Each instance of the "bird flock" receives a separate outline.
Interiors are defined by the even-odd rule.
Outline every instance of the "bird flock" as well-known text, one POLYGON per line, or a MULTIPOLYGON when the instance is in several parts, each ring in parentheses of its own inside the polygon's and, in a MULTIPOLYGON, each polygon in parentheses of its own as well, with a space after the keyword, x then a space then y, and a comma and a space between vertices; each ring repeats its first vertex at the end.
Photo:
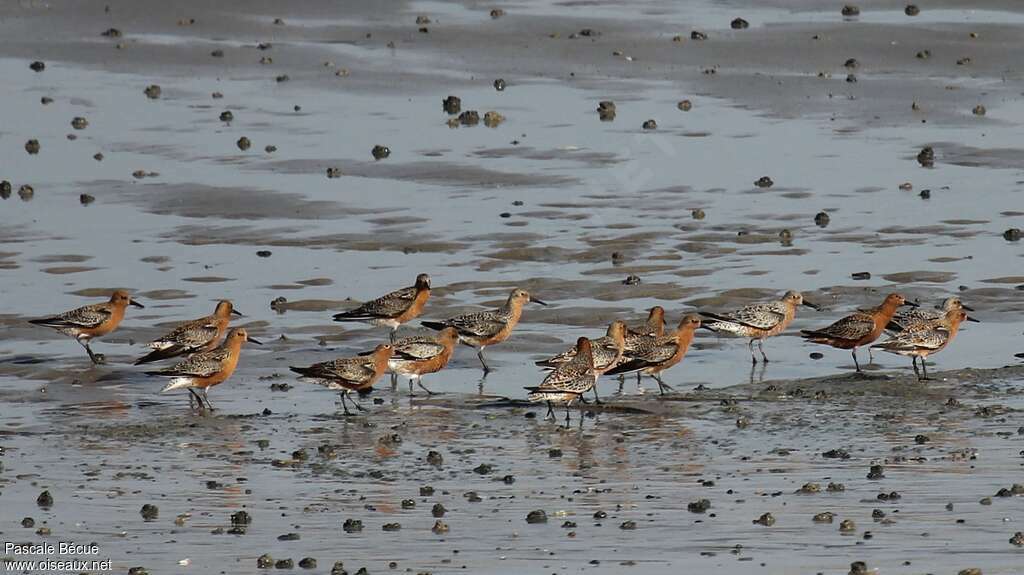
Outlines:
MULTIPOLYGON (((595 403, 601 402, 596 386, 599 376, 635 374, 639 390, 643 374, 655 380, 661 394, 673 389, 662 380, 662 374, 683 360, 699 328, 747 339, 752 364, 770 361, 764 351, 764 341, 783 332, 794 319, 799 305, 821 310, 796 291, 788 291, 777 301, 754 303, 729 312, 702 311, 683 315, 675 330, 665 331, 665 310, 658 305, 650 309, 646 323, 630 326, 618 319, 609 324, 606 335, 593 339, 581 336, 573 347, 535 364, 549 371, 538 386, 526 387, 528 401, 547 403, 547 418, 554 418, 554 405, 565 406, 567 426, 570 406, 593 391, 595 403)), ((421 321, 422 325, 438 332, 436 336, 420 335, 396 339, 397 328, 421 316, 431 293, 430 275, 420 273, 412 286, 393 291, 333 317, 337 322, 363 322, 390 328, 390 340, 367 352, 303 367, 290 366, 299 377, 340 392, 344 415, 352 415, 347 403, 362 411, 358 401, 351 401, 350 394, 367 395, 386 372, 407 377, 412 395, 414 383, 431 395, 421 378, 446 368, 458 343, 475 348, 484 373, 491 371, 484 356, 484 349, 507 340, 520 320, 526 303, 548 305, 521 288, 514 289, 502 307, 460 315, 440 321, 421 321)), ((861 371, 856 351, 862 346, 908 357, 919 380, 928 380, 925 359, 949 346, 964 321, 977 321, 966 313, 973 310, 954 297, 929 311, 893 292, 876 307, 859 310, 823 328, 801 331, 806 341, 851 351, 857 372, 861 371), (877 342, 885 331, 891 336, 877 342)), ((169 379, 162 392, 186 388, 191 408, 213 410, 207 390, 229 379, 237 367, 243 343, 262 344, 241 328, 229 328, 231 317, 243 315, 228 300, 221 300, 210 315, 181 324, 148 345, 150 351, 134 363, 139 365, 179 358, 177 364, 144 373, 169 379)), ((107 301, 29 322, 51 328, 81 343, 94 365, 106 362, 104 356, 92 351, 90 341, 113 332, 123 320, 127 306, 144 307, 123 290, 116 290, 107 301)))

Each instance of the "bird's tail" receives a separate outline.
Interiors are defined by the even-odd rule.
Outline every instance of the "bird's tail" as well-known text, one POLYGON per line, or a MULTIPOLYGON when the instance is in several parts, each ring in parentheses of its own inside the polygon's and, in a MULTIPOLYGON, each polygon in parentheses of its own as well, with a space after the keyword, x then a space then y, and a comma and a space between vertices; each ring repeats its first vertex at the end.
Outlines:
POLYGON ((135 361, 134 365, 140 365, 176 357, 183 354, 186 350, 179 346, 170 346, 162 349, 156 349, 135 361))

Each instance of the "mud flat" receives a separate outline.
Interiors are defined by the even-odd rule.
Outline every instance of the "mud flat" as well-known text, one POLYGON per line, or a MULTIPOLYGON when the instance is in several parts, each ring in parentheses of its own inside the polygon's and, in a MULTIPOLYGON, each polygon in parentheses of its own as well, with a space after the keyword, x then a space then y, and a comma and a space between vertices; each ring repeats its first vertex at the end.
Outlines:
POLYGON ((0 540, 95 542, 117 572, 253 572, 261 566, 318 573, 453 572, 824 573, 1017 573, 1022 562, 1021 424, 1023 244, 1011 230, 1024 228, 1024 77, 1016 67, 1024 44, 1024 9, 1013 1, 931 1, 909 16, 903 3, 864 1, 857 16, 843 16, 840 5, 793 2, 587 3, 85 2, 58 0, 0 5, 0 149, 4 155, 0 192, 0 540), (678 392, 660 399, 650 384, 601 382, 602 405, 579 406, 567 430, 524 401, 523 387, 541 380, 532 362, 619 318, 638 323, 651 305, 665 306, 672 324, 692 309, 722 311, 797 288, 825 311, 802 310, 788 333, 766 343, 772 363, 751 369, 744 342, 701 333, 685 361, 666 375, 678 392), (386 336, 379 328, 331 323, 330 314, 411 282, 418 272, 431 273, 435 289, 424 319, 497 305, 518 285, 553 305, 528 308, 512 339, 486 352, 497 370, 484 379, 470 350, 459 349, 449 369, 424 381, 441 395, 408 397, 405 381, 364 398, 367 416, 342 418, 329 392, 293 379, 286 368, 368 350, 386 336), (955 294, 980 318, 932 361, 933 382, 917 383, 905 358, 879 354, 863 376, 853 375, 849 353, 806 345, 794 334, 879 302, 891 290, 929 306, 955 294), (219 411, 201 416, 130 364, 149 341, 175 322, 203 315, 225 296, 247 315, 237 322, 268 345, 246 349, 234 379, 210 393, 219 411), (122 286, 148 304, 95 346, 109 364, 92 368, 76 344, 25 320, 101 299, 122 286), (461 98, 457 114, 441 107, 449 94, 461 98))

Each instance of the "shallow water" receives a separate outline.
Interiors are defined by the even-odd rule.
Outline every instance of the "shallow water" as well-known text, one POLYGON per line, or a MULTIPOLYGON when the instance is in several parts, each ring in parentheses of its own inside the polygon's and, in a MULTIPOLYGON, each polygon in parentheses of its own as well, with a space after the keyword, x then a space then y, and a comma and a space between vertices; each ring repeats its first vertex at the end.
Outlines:
MULTIPOLYGON (((259 555, 318 558, 320 573, 341 559, 347 569, 447 572, 596 571, 677 572, 681 563, 718 573, 846 573, 854 559, 886 573, 923 573, 982 565, 985 573, 1014 573, 1020 497, 977 503, 1018 480, 1021 442, 1013 415, 1019 407, 1021 244, 1002 239, 1003 229, 1022 226, 1021 78, 981 56, 969 75, 950 62, 927 70, 866 59, 857 84, 844 83, 843 60, 861 52, 830 44, 811 54, 794 45, 788 66, 764 68, 772 53, 735 57, 751 34, 810 36, 818 25, 864 26, 866 44, 881 47, 876 24, 975 30, 975 24, 1020 26, 1004 9, 923 9, 920 18, 867 10, 853 23, 829 11, 650 2, 624 19, 622 6, 557 4, 526 2, 506 5, 507 17, 492 21, 480 5, 417 3, 371 13, 282 13, 286 26, 270 27, 262 9, 240 17, 202 12, 196 27, 166 28, 174 19, 102 22, 88 9, 78 15, 97 29, 52 37, 34 49, 55 52, 43 74, 29 70, 18 30, 0 66, 0 137, 15 195, 0 202, 4 309, 0 315, 0 399, 3 403, 0 536, 31 539, 18 522, 27 515, 53 529, 52 539, 96 540, 121 572, 136 564, 154 571, 251 571, 259 555), (751 370, 744 342, 702 333, 684 362, 665 377, 682 392, 704 385, 693 401, 658 401, 653 390, 601 383, 612 408, 565 431, 514 401, 543 377, 531 363, 619 318, 638 323, 652 304, 667 307, 671 325, 693 308, 721 311, 797 288, 826 311, 803 309, 786 335, 768 341, 769 366, 751 370), (410 282, 419 271, 432 274, 435 290, 424 319, 498 304, 518 285, 553 305, 529 307, 511 340, 486 351, 496 370, 483 380, 473 351, 461 347, 448 369, 424 381, 441 395, 427 400, 381 382, 365 417, 343 419, 330 392, 292 379, 286 368, 369 349, 386 335, 381 329, 331 323, 330 314, 410 282), (878 302, 892 290, 930 305, 958 293, 978 316, 933 363, 940 380, 918 387, 904 358, 877 354, 869 380, 843 376, 854 367, 848 353, 803 343, 795 334, 878 302), (246 347, 237 375, 211 393, 218 412, 197 416, 129 363, 173 322, 206 314, 224 296, 247 316, 239 322, 268 345, 246 347), (147 305, 96 346, 110 364, 92 368, 77 345, 24 320, 101 299, 113 287, 128 287, 147 305), (706 43, 721 54, 697 66, 676 63, 668 38, 681 23, 723 31, 706 43), (448 128, 440 99, 459 94, 463 110, 498 111, 507 118, 500 126, 448 128), (243 507, 255 518, 245 535, 209 534, 243 507), (448 535, 431 534, 433 502, 448 506, 448 535), (793 494, 804 483, 844 482, 843 493, 793 494), (124 50, 97 34, 111 24, 125 27, 124 50), (605 98, 618 103, 614 122, 600 122, 594 108, 605 98), (936 148, 936 166, 923 169, 914 158, 924 144, 936 148), (922 101, 923 113, 879 95, 886 90, 922 101), (39 511, 33 499, 45 488, 57 499, 52 511, 39 511), (364 520, 364 532, 348 535, 337 528, 346 517, 364 520), (530 34, 521 51, 501 48, 515 30, 530 34), (160 519, 144 523, 137 512, 144 502, 160 506, 160 519), (547 33, 557 30, 559 50, 537 59, 547 33), (604 34, 591 39, 563 37, 596 22, 604 34), (704 496, 713 500, 708 514, 691 514, 685 505, 704 496), (869 465, 887 460, 885 481, 865 480, 869 465), (822 52, 833 62, 832 78, 815 78, 822 52), (735 14, 751 20, 748 32, 724 30, 735 14), (425 36, 411 24, 423 12, 435 19, 425 36), (391 156, 376 162, 369 152, 375 143, 390 146, 391 156), (547 510, 547 525, 526 524, 532 509, 547 510), (852 454, 848 460, 823 459, 821 453, 838 447, 852 454), (424 462, 430 448, 444 454, 440 470, 424 462), (767 510, 778 520, 771 528, 750 523, 767 510), (811 515, 835 511, 834 524, 813 524, 811 515), (268 303, 283 295, 291 309, 277 314, 268 303), (31 202, 17 199, 23 182, 36 188, 31 202), (142 95, 153 82, 164 90, 158 101, 142 95), (852 535, 837 532, 843 518, 857 521, 852 535), (25 154, 27 139, 40 139, 40 155, 25 154), (901 492, 899 502, 879 502, 878 492, 901 492), (983 118, 969 112, 976 98, 989 108, 983 118), (89 119, 86 130, 71 129, 75 115, 89 119), (309 461, 281 463, 305 448, 309 461), (335 459, 316 453, 323 444, 334 445, 335 459), (823 229, 813 219, 822 209, 831 217, 823 229), (765 174, 775 181, 769 189, 752 185, 765 174), (501 75, 509 81, 502 93, 490 86, 501 75), (896 523, 873 521, 874 507, 896 523)), ((66 6, 33 18, 75 30, 66 6)))

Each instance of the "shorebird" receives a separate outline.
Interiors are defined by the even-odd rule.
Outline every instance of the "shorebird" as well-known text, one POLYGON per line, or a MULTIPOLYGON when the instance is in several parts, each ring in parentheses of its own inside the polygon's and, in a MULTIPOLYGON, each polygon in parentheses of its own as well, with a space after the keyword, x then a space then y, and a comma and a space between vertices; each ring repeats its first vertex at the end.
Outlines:
MULTIPOLYGON (((290 367, 290 370, 298 374, 330 389, 340 391, 344 415, 349 416, 353 415, 348 409, 346 401, 351 392, 357 392, 360 396, 369 394, 373 386, 387 370, 389 361, 393 357, 394 347, 389 344, 380 344, 369 355, 346 358, 341 358, 326 362, 318 363, 308 367, 290 367)), ((356 402, 352 404, 360 411, 366 411, 356 402)))
POLYGON ((795 318, 797 306, 803 305, 819 311, 818 306, 804 300, 801 292, 789 291, 778 301, 751 304, 729 313, 719 314, 708 312, 699 312, 708 319, 700 326, 717 333, 727 333, 737 336, 749 338, 748 346, 753 364, 757 363, 754 347, 755 341, 765 364, 769 362, 763 350, 763 343, 766 338, 777 335, 785 330, 795 318))
MULTIPOLYGON (((641 325, 627 328, 624 344, 624 354, 636 351, 643 341, 652 337, 661 337, 664 333, 665 324, 664 315, 664 309, 660 306, 655 306, 649 309, 648 317, 645 323, 641 325)), ((620 393, 624 383, 625 375, 619 373, 620 393)), ((641 379, 641 374, 637 371, 637 383, 638 391, 643 391, 640 387, 641 379)))
POLYGON ((244 328, 234 328, 229 331, 222 344, 213 350, 196 353, 183 361, 163 370, 145 372, 149 375, 171 377, 170 382, 161 389, 161 394, 175 389, 186 388, 190 394, 189 401, 191 407, 194 399, 202 410, 205 399, 205 408, 214 409, 208 398, 208 389, 225 381, 232 375, 238 364, 242 344, 246 342, 262 345, 262 343, 249 336, 244 328))
MULTIPOLYGON (((591 341, 591 346, 595 373, 599 376, 614 367, 622 357, 625 344, 626 325, 622 320, 615 320, 609 326, 605 336, 591 341)), ((536 365, 553 369, 572 360, 578 351, 576 346, 548 359, 535 362, 536 365)))
POLYGON ((548 411, 545 418, 554 418, 552 403, 560 403, 566 406, 566 427, 569 423, 569 407, 577 400, 585 401, 583 395, 592 389, 596 392, 596 383, 597 375, 594 365, 594 359, 591 341, 584 337, 580 337, 575 348, 576 352, 570 360, 557 366, 552 372, 548 374, 539 386, 525 388, 528 392, 528 400, 532 402, 547 401, 548 411))
POLYGON ((974 311, 974 309, 964 305, 958 297, 950 297, 943 301, 941 305, 937 305, 934 310, 919 308, 898 311, 885 328, 890 331, 896 333, 907 331, 919 331, 932 329, 945 319, 950 311, 964 310, 969 311, 974 311))
POLYGON ((134 365, 139 365, 170 358, 214 349, 227 329, 232 314, 242 316, 228 300, 220 300, 217 305, 213 314, 208 316, 180 324, 171 331, 148 345, 153 351, 136 361, 134 365))
POLYGON ((356 321, 374 324, 391 328, 390 338, 393 343, 395 339, 395 333, 399 326, 418 317, 421 313, 430 295, 430 276, 424 273, 417 275, 415 285, 391 292, 371 301, 367 302, 352 310, 333 315, 334 321, 343 322, 356 321))
POLYGON ((627 352, 617 366, 606 372, 610 374, 629 373, 634 372, 645 374, 654 378, 658 384, 660 393, 664 394, 665 389, 673 389, 662 381, 660 374, 679 363, 686 354, 693 339, 695 330, 701 326, 701 318, 695 314, 688 314, 683 317, 674 333, 655 338, 649 338, 641 341, 636 350, 627 352))
POLYGON ((460 315, 440 322, 430 321, 423 321, 421 325, 436 330, 441 330, 447 327, 454 327, 458 332, 461 342, 478 350, 477 354, 485 375, 491 371, 485 360, 483 352, 486 347, 499 343, 507 339, 521 318, 523 305, 527 302, 531 302, 546 306, 545 302, 531 296, 527 291, 517 288, 510 294, 505 304, 497 309, 460 315))
POLYGON ((879 337, 894 315, 899 307, 905 305, 916 307, 918 305, 907 301, 902 295, 894 293, 888 295, 880 306, 865 310, 860 310, 835 322, 827 327, 820 330, 802 330, 803 337, 808 341, 827 345, 840 349, 851 349, 857 372, 861 372, 856 354, 857 348, 872 343, 879 337))
POLYGON ((416 336, 400 339, 394 343, 394 353, 388 364, 389 369, 394 373, 400 374, 409 378, 410 397, 413 393, 413 383, 415 382, 429 395, 435 394, 422 384, 422 376, 440 371, 448 364, 459 338, 457 330, 452 327, 447 327, 439 332, 436 337, 424 336, 416 336))
POLYGON ((95 353, 90 348, 91 340, 108 334, 115 330, 123 319, 127 304, 143 309, 144 306, 131 298, 128 292, 121 290, 115 290, 107 302, 85 306, 47 318, 29 320, 33 324, 49 327, 67 336, 72 337, 83 346, 94 364, 99 364, 105 361, 104 355, 95 353))
POLYGON ((922 329, 915 331, 904 331, 885 341, 870 346, 887 352, 905 356, 911 356, 914 371, 920 381, 928 380, 926 365, 926 358, 930 355, 940 352, 956 337, 962 321, 979 321, 968 316, 966 311, 962 309, 949 309, 942 318, 936 321, 936 325, 929 329, 922 329), (922 374, 918 369, 917 362, 920 358, 922 374))

